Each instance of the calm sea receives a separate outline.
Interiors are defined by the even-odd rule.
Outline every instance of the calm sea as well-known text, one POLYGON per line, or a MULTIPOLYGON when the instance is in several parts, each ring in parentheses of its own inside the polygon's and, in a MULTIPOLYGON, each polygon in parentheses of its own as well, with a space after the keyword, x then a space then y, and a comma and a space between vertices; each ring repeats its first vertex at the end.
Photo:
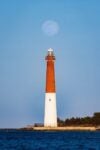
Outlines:
POLYGON ((0 150, 100 150, 100 131, 96 132, 72 132, 74 131, 67 132, 63 131, 59 132, 49 131, 41 132, 43 131, 20 131, 12 130, 10 131, 0 131, 0 150))

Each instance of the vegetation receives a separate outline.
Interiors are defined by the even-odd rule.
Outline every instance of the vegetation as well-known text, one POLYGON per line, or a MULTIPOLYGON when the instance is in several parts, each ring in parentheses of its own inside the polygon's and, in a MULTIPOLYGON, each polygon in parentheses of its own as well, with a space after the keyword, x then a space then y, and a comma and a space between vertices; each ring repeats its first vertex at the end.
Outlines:
POLYGON ((81 118, 77 117, 75 118, 73 117, 69 119, 61 120, 59 117, 57 121, 58 122, 58 126, 100 126, 100 112, 97 112, 93 114, 95 115, 91 116, 93 117, 89 117, 89 116, 81 118))

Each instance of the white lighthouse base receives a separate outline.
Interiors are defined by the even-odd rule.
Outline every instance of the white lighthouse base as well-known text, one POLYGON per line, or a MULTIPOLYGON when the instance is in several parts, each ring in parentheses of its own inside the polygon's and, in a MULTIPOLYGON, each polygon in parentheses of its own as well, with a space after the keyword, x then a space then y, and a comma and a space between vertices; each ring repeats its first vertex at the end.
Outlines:
POLYGON ((44 122, 44 126, 47 127, 57 127, 57 116, 56 101, 56 93, 46 93, 45 96, 45 109, 44 122))

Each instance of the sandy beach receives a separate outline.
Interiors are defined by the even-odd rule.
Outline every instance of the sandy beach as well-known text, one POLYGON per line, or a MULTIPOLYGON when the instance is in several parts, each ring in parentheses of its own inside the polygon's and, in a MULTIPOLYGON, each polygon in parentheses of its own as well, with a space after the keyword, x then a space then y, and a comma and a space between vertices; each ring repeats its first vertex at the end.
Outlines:
POLYGON ((64 130, 69 131, 73 130, 72 131, 74 130, 77 131, 81 130, 82 131, 96 131, 96 127, 91 127, 93 126, 89 127, 84 127, 76 126, 78 127, 72 126, 67 126, 65 127, 33 127, 33 130, 44 131, 48 130, 51 131, 49 130, 54 131, 54 130, 57 131, 66 131, 64 130))

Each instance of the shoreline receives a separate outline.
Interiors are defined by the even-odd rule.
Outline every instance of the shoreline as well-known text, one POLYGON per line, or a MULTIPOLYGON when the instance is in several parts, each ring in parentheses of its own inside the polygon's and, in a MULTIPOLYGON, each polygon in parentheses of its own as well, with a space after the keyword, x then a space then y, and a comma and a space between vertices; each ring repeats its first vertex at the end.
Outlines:
POLYGON ((0 128, 0 130, 5 130, 9 131, 10 130, 25 131, 100 131, 100 125, 99 127, 91 126, 65 126, 63 127, 35 127, 27 128, 29 127, 17 128, 0 128))
POLYGON ((100 130, 100 128, 95 127, 91 126, 92 127, 87 127, 75 126, 77 127, 73 126, 68 126, 64 127, 33 127, 33 130, 36 131, 95 131, 100 130))

